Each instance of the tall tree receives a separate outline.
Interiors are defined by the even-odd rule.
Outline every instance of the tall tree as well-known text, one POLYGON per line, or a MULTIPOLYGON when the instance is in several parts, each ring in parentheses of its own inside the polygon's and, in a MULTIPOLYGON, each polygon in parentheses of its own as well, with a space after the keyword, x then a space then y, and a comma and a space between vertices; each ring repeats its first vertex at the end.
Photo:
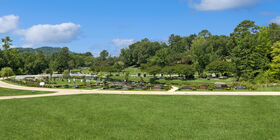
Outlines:
POLYGON ((269 31, 272 43, 272 44, 278 41, 280 41, 280 25, 279 25, 275 23, 271 23, 269 26, 269 31))
POLYGON ((249 32, 251 34, 256 34, 259 30, 259 26, 255 25, 255 21, 245 20, 243 21, 235 28, 233 33, 231 33, 231 37, 237 38, 241 36, 243 36, 241 35, 245 32, 249 32))
POLYGON ((247 33, 244 33, 238 38, 237 45, 233 50, 232 55, 232 59, 235 64, 236 68, 236 73, 238 78, 242 77, 245 80, 253 79, 256 76, 265 69, 266 69, 266 64, 267 60, 265 55, 264 57, 263 54, 258 51, 257 47, 258 43, 255 35, 249 33, 249 32, 245 32, 247 33))
POLYGON ((211 37, 213 35, 207 30, 201 30, 203 31, 199 32, 198 37, 202 37, 207 38, 211 37))
POLYGON ((274 79, 279 80, 280 80, 280 41, 277 42, 276 41, 272 47, 272 57, 273 59, 271 65, 271 71, 274 79))
POLYGON ((2 39, 2 46, 4 50, 8 50, 12 44, 11 43, 12 41, 8 35, 7 37, 3 38, 2 39))
POLYGON ((100 52, 100 56, 99 57, 101 61, 105 61, 108 57, 109 56, 109 52, 106 50, 102 50, 104 51, 100 52))
POLYGON ((2 50, 0 48, 0 69, 2 69, 5 65, 6 64, 4 58, 4 54, 2 50))
POLYGON ((39 74, 44 72, 48 67, 49 61, 45 55, 41 52, 39 52, 35 54, 27 53, 25 53, 23 54, 25 58, 24 61, 25 65, 24 66, 24 70, 26 74, 39 74))
POLYGON ((272 50, 271 45, 272 47, 270 32, 269 33, 269 28, 267 27, 260 27, 260 31, 257 37, 257 44, 258 44, 256 48, 258 53, 264 57, 262 58, 266 60, 265 61, 263 65, 268 65, 269 61, 271 60, 271 56, 270 55, 272 54, 270 54, 272 50))
POLYGON ((268 35, 267 30, 266 28, 261 28, 259 26, 255 25, 254 21, 245 20, 239 24, 231 35, 233 38, 236 45, 232 52, 232 59, 235 65, 236 69, 236 74, 239 80, 240 76, 241 77, 245 80, 253 79, 255 77, 261 72, 268 68, 267 61, 267 53, 269 49, 269 39, 268 35), (261 29, 261 30, 260 34, 259 32, 260 28, 261 29))
POLYGON ((205 69, 206 66, 211 62, 210 57, 212 53, 213 55, 213 48, 207 44, 207 42, 205 38, 203 37, 201 37, 195 40, 194 41, 191 48, 191 55, 193 59, 194 65, 200 76, 200 74, 202 74, 205 69))
POLYGON ((172 52, 181 53, 187 50, 188 46, 187 41, 186 39, 178 35, 176 35, 172 34, 169 38, 169 40, 168 41, 172 52))
POLYGON ((224 60, 229 59, 231 51, 232 50, 231 47, 230 48, 228 44, 227 46, 229 39, 230 38, 224 35, 218 36, 219 35, 214 35, 207 38, 208 45, 213 47, 213 51, 216 53, 211 57, 219 57, 217 58, 222 59, 224 60))
POLYGON ((139 66, 144 63, 147 63, 148 59, 154 56, 156 52, 157 51, 165 46, 165 43, 153 42, 152 42, 147 39, 144 39, 142 40, 130 45, 129 48, 123 49, 121 51, 121 58, 124 62, 126 66, 130 66, 135 65, 139 66))
POLYGON ((63 71, 69 69, 69 63, 68 63, 70 60, 69 49, 66 47, 64 47, 60 52, 56 53, 54 53, 52 57, 53 57, 53 59, 51 65, 52 69, 59 72, 60 73, 65 72, 63 71))
POLYGON ((158 50, 155 55, 156 56, 154 56, 148 60, 148 62, 150 65, 154 65, 165 66, 170 64, 172 60, 170 53, 170 49, 168 48, 163 48, 159 50, 158 50))

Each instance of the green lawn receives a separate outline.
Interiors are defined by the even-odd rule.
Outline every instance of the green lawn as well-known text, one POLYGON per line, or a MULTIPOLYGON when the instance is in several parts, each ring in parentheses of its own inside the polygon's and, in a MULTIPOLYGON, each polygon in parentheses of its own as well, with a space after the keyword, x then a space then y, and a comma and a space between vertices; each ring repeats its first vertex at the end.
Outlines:
POLYGON ((139 73, 143 74, 146 73, 141 70, 141 69, 134 66, 130 66, 132 67, 129 67, 123 70, 124 71, 131 73, 129 74, 132 75, 137 75, 139 73))
POLYGON ((279 92, 280 91, 280 87, 261 87, 257 89, 257 91, 261 91, 265 92, 266 91, 271 91, 269 92, 273 91, 271 92, 275 91, 279 92))
POLYGON ((245 90, 234 90, 236 89, 228 90, 212 90, 214 91, 208 90, 199 90, 199 89, 194 91, 192 90, 183 90, 185 89, 176 91, 179 92, 280 92, 280 87, 259 87, 255 90, 247 90, 249 89, 245 90))
POLYGON ((135 140, 178 139, 186 140, 193 139, 201 140, 210 139, 239 140, 251 140, 280 139, 280 97, 266 96, 153 96, 119 95, 77 95, 75 96, 64 96, 40 98, 26 99, 6 100, 0 101, 0 136, 1 140, 11 139, 14 140, 21 140, 25 139, 32 140, 45 140, 54 139, 58 140, 95 139, 102 139, 106 140, 110 139, 135 140))
POLYGON ((25 95, 30 95, 39 94, 51 93, 53 92, 48 92, 36 91, 32 91, 34 92, 30 91, 22 90, 10 89, 4 88, 0 88, 0 96, 10 96, 25 95))

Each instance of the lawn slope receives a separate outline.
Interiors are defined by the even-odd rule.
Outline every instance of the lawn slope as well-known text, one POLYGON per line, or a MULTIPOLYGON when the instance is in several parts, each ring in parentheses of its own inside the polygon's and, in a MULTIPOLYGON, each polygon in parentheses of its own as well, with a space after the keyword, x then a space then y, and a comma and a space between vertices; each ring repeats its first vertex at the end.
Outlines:
POLYGON ((35 91, 19 90, 13 89, 1 88, 0 86, 0 97, 3 96, 11 96, 26 95, 31 95, 40 94, 53 93, 51 92, 35 91))
POLYGON ((8 100, 0 101, 0 136, 1 140, 9 139, 18 140, 27 139, 32 140, 57 139, 110 139, 135 140, 152 139, 195 139, 199 140, 204 139, 224 139, 228 140, 245 139, 249 140, 280 139, 280 97, 260 96, 256 97, 252 96, 147 96, 125 95, 77 95, 75 96, 65 96, 41 98, 8 100))

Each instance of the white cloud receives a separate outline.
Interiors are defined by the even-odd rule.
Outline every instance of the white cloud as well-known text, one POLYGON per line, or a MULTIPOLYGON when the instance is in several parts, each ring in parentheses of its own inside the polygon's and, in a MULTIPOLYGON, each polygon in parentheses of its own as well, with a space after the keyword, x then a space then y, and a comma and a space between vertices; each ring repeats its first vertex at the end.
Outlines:
POLYGON ((14 15, 8 15, 6 16, 0 17, 0 33, 6 33, 13 30, 17 28, 18 24, 19 17, 14 15))
POLYGON ((68 43, 76 39, 80 33, 80 27, 82 26, 72 23, 61 23, 63 24, 53 25, 46 24, 42 25, 35 25, 30 28, 23 30, 21 30, 17 31, 17 33, 24 36, 25 40, 29 42, 30 43, 28 46, 32 46, 30 44, 37 44, 50 43, 54 44, 63 43, 68 43))
POLYGON ((271 23, 276 23, 280 25, 280 16, 276 17, 276 18, 271 20, 271 23))
POLYGON ((203 11, 217 11, 231 9, 239 8, 243 8, 252 6, 256 5, 259 1, 260 0, 200 0, 200 3, 194 3, 193 0, 190 0, 190 6, 198 10, 203 11))
POLYGON ((113 39, 112 41, 114 45, 118 46, 119 47, 126 47, 134 43, 136 41, 133 39, 113 39))

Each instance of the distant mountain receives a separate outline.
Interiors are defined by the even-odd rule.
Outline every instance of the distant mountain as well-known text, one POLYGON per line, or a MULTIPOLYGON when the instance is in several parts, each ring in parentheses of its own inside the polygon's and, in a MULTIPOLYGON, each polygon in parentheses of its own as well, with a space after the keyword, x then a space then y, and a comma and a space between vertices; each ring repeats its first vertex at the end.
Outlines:
POLYGON ((58 52, 62 50, 62 48, 56 47, 43 47, 39 48, 35 48, 37 49, 29 48, 17 48, 15 49, 19 50, 20 53, 36 53, 41 51, 43 54, 47 55, 51 55, 56 52, 58 52))

